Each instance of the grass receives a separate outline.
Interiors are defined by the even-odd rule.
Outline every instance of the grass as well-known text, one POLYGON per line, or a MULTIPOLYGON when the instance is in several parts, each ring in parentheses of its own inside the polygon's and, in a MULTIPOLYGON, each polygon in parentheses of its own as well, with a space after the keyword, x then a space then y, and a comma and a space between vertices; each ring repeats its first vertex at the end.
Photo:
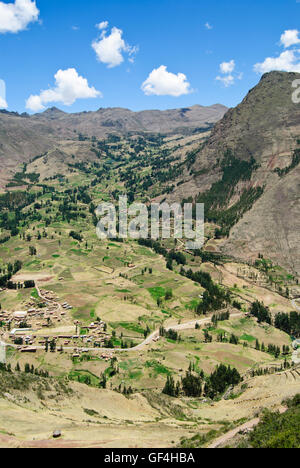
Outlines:
POLYGON ((145 363, 145 367, 148 368, 150 368, 154 370, 155 374, 167 375, 171 375, 172 373, 167 367, 158 362, 153 360, 154 361, 148 361, 145 363))
POLYGON ((35 287, 31 293, 31 296, 37 299, 39 299, 39 297, 38 292, 36 288, 35 287))
POLYGON ((69 374, 68 376, 70 380, 77 381, 81 383, 85 383, 87 377, 89 378, 92 386, 98 387, 99 385, 100 379, 94 374, 88 370, 72 370, 69 374))
POLYGON ((150 293, 152 297, 156 302, 157 300, 158 299, 164 297, 166 293, 166 289, 160 286, 156 287, 147 288, 150 293))
POLYGON ((130 380, 139 380, 142 376, 143 375, 142 371, 138 370, 139 371, 130 371, 128 376, 130 380))
POLYGON ((251 335, 249 335, 245 333, 246 334, 243 334, 240 338, 240 340, 247 341, 247 342, 251 342, 256 341, 256 338, 251 335))
POLYGON ((143 335, 144 333, 144 329, 138 324, 134 322, 114 322, 109 325, 114 329, 119 328, 119 327, 124 329, 127 330, 138 333, 143 335))

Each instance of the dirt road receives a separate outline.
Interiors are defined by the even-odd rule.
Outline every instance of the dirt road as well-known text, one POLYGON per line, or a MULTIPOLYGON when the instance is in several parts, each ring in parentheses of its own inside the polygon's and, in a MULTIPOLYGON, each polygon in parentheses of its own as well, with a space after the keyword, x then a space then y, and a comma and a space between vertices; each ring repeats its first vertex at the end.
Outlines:
MULTIPOLYGON (((230 431, 222 436, 218 438, 210 445, 206 448, 213 449, 222 446, 228 442, 233 438, 240 432, 246 431, 252 429, 259 424, 260 420, 260 418, 254 418, 246 423, 230 431)), ((280 414, 286 413, 287 409, 288 408, 282 407, 279 410, 280 414)))

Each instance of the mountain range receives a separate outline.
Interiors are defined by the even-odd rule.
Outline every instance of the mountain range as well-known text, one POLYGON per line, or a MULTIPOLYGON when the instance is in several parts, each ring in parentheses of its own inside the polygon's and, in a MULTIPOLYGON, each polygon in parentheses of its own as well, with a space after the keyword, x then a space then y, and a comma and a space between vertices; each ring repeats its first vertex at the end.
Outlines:
POLYGON ((95 112, 85 112, 73 114, 66 113, 54 107, 42 113, 30 116, 26 113, 20 115, 14 112, 0 111, 0 185, 7 181, 7 174, 11 174, 19 163, 27 162, 37 156, 56 148, 61 140, 71 140, 78 139, 77 135, 80 134, 91 137, 102 138, 110 134, 124 135, 130 132, 137 133, 141 132, 169 134, 173 133, 188 134, 201 129, 209 129, 224 115, 227 110, 225 106, 217 104, 209 107, 196 105, 192 107, 186 108, 162 111, 154 110, 139 112, 134 112, 127 109, 117 108, 100 109, 95 112))

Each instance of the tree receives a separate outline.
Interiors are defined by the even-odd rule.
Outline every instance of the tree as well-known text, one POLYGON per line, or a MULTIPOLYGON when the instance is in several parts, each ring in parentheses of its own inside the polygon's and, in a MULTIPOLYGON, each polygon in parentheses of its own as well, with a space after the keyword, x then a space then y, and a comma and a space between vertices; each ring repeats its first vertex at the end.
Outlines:
POLYGON ((172 397, 176 397, 177 390, 176 389, 174 379, 172 376, 168 375, 167 377, 167 381, 163 390, 163 393, 172 397))
POLYGON ((202 394, 202 380, 200 376, 195 376, 191 371, 187 371, 186 375, 182 380, 182 389, 185 395, 189 397, 200 397, 202 394))
POLYGON ((37 253, 37 251, 35 247, 33 246, 29 246, 29 255, 31 256, 35 256, 37 253))

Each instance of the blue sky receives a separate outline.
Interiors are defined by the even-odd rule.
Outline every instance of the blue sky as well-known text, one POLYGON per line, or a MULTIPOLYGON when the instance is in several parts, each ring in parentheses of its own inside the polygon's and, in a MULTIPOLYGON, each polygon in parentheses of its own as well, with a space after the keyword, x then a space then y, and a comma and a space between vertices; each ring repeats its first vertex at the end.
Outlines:
POLYGON ((68 112, 95 110, 101 107, 125 107, 134 110, 183 107, 196 104, 209 105, 216 103, 235 106, 258 81, 262 72, 277 69, 300 72, 299 0, 127 0, 1 0, 0 5, 0 106, 20 112, 40 111, 54 105, 68 112))

